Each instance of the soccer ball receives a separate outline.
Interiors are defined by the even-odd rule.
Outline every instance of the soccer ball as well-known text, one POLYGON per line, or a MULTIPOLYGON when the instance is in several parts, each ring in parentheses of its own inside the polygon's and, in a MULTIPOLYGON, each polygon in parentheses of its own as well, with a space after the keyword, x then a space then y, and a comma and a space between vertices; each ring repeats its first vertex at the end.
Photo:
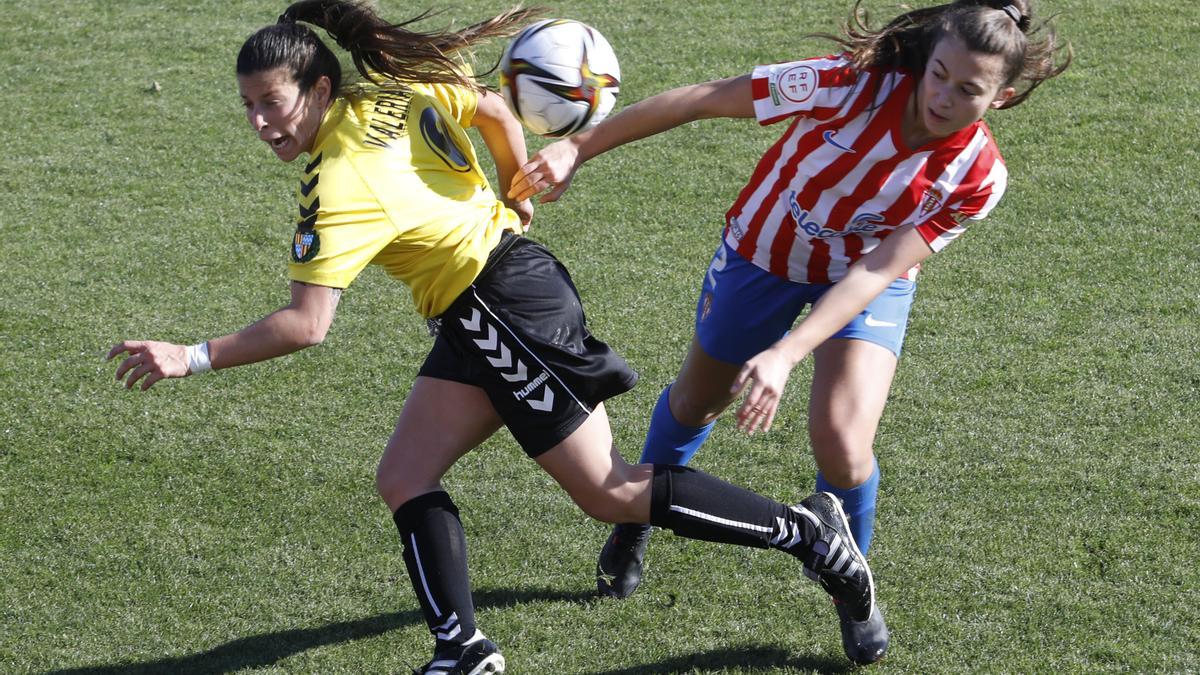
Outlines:
POLYGON ((527 129, 537 135, 555 137, 568 136, 600 122, 613 110, 619 89, 620 74, 618 61, 608 41, 594 28, 573 20, 552 19, 540 21, 522 30, 505 48, 500 65, 500 88, 506 104, 527 129))

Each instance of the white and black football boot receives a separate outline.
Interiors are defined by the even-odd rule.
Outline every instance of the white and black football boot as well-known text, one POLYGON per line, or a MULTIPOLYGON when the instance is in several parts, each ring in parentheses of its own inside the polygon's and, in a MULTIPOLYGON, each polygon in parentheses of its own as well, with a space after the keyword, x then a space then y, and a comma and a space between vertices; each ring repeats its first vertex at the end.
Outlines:
POLYGON ((489 640, 482 637, 465 645, 455 645, 436 653, 431 661, 422 668, 414 671, 414 675, 493 675, 505 672, 505 659, 495 644, 489 640))
POLYGON ((805 575, 820 584, 825 590, 854 621, 868 622, 875 610, 873 578, 867 562, 855 543, 849 528, 849 522, 837 497, 822 491, 802 500, 798 508, 793 507, 800 515, 811 514, 820 524, 815 533, 815 539, 805 542, 803 551, 799 551, 805 575))

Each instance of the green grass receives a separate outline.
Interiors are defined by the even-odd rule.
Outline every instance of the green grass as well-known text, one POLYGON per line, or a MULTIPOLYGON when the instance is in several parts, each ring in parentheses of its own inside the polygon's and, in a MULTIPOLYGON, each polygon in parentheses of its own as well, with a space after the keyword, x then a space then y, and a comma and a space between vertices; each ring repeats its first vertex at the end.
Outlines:
MULTIPOLYGON (((140 3, 42 0, 12 4, 0 14, 0 267, 6 271, 0 333, 0 672, 397 672, 428 659, 429 640, 407 580, 389 514, 373 493, 373 468, 429 341, 404 289, 374 269, 355 283, 324 346, 285 359, 130 393, 118 387, 101 355, 122 338, 158 338, 188 343, 239 328, 286 302, 285 248, 291 232, 295 167, 279 164, 249 133, 237 101, 231 63, 241 40, 284 8, 250 0, 140 3)), ((1019 108, 989 116, 1013 175, 1009 193, 994 215, 926 264, 900 369, 876 445, 885 477, 872 565, 895 640, 879 672, 1200 671, 1200 341, 1200 156, 1196 151, 1200 5, 1159 0, 1046 0, 1077 53, 1074 67, 1019 108)), ((646 587, 624 603, 594 599, 590 572, 607 528, 585 518, 503 432, 454 468, 445 482, 464 512, 481 626, 503 646, 514 673, 791 673, 846 670, 830 606, 786 556, 655 536, 646 587)), ((659 389, 673 377, 690 336, 693 297, 727 208, 760 153, 780 132, 745 122, 709 121, 625 148, 588 164, 563 203, 539 209, 533 233, 567 263, 582 291, 593 327, 643 374, 641 386, 609 404, 617 443, 634 459, 659 389)), ((745 72, 753 64, 821 53, 827 46, 796 35, 837 28, 846 1, 556 3, 553 11, 600 26, 621 55, 626 104, 667 87, 745 72)), ((813 481, 804 420, 808 366, 796 371, 776 431, 749 440, 722 422, 695 465, 783 500, 799 500, 813 481)), ((501 8, 474 0, 461 4, 459 24, 501 8)), ((386 16, 403 19, 410 7, 382 0, 386 16)))

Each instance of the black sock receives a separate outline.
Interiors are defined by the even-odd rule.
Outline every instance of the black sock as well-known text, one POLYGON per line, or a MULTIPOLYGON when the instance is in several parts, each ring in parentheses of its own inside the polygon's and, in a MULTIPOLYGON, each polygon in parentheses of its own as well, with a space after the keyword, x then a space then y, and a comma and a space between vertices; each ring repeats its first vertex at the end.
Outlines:
POLYGON ((800 557, 815 538, 819 521, 802 507, 789 507, 689 467, 655 464, 651 496, 651 524, 672 530, 675 534, 688 538, 760 548, 778 548, 800 557))
POLYGON ((456 506, 446 492, 438 491, 422 495, 406 502, 397 509, 393 517, 403 542, 403 556, 408 573, 430 631, 437 640, 437 652, 450 643, 460 644, 472 638, 476 631, 474 609, 468 574, 465 535, 456 506))

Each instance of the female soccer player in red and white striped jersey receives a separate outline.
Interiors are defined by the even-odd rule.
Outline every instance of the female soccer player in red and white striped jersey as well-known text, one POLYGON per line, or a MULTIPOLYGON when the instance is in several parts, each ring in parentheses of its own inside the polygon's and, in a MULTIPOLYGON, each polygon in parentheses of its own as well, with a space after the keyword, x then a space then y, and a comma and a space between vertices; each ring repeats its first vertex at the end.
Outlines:
MULTIPOLYGON (((1070 61, 1048 26, 1032 28, 1029 0, 963 0, 911 11, 872 31, 862 18, 859 0, 843 36, 829 36, 844 50, 837 55, 758 67, 748 75, 679 88, 648 98, 588 131, 543 149, 515 175, 508 197, 522 200, 549 189, 542 202, 559 199, 584 161, 615 147, 704 117, 756 118, 760 124, 788 123, 780 139, 765 153, 727 214, 722 239, 706 275, 696 309, 695 336, 678 377, 663 392, 654 411, 641 461, 686 464, 708 435, 715 420, 743 390, 748 391, 737 413, 739 426, 750 433, 769 430, 792 367, 811 353, 815 360, 809 412, 810 437, 818 468, 817 485, 843 499, 859 549, 866 553, 872 533, 879 473, 872 444, 895 372, 920 262, 962 234, 967 223, 985 218, 1004 194, 1007 167, 983 118, 985 111, 1012 107, 1024 101, 1034 87, 1065 70, 1070 61), (808 305, 813 310, 793 328, 793 324, 808 305)), ((624 598, 639 584, 649 527, 618 524, 601 553, 598 570, 599 592, 624 598)), ((838 606, 844 647, 853 661, 873 662, 887 650, 888 633, 881 614, 860 623, 838 606)))

